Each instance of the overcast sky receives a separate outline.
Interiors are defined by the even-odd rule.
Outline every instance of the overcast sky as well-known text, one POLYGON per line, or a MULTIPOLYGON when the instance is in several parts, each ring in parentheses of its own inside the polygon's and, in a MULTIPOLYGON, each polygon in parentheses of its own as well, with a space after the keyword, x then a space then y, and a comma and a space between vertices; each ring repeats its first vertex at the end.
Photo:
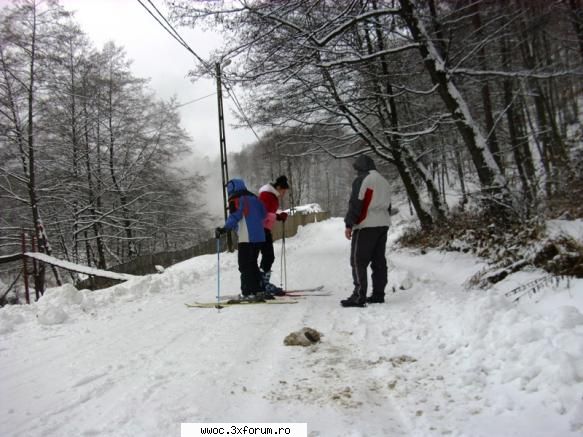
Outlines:
MULTIPOLYGON (((183 126, 193 139, 195 150, 209 157, 216 157, 219 153, 219 139, 216 83, 213 79, 203 80, 192 83, 186 76, 189 70, 195 68, 196 58, 176 42, 147 12, 136 0, 60 0, 61 4, 68 10, 76 11, 75 16, 82 29, 90 38, 96 47, 101 48, 104 43, 111 40, 125 48, 129 59, 133 60, 132 70, 136 76, 151 79, 150 84, 160 98, 167 99, 176 94, 179 102, 188 102, 211 94, 213 95, 180 108, 183 126)), ((206 60, 211 50, 219 45, 220 37, 197 29, 176 28, 177 30, 195 52, 206 60)), ((245 145, 254 142, 256 138, 250 129, 232 129, 229 125, 235 121, 229 100, 224 95, 227 151, 238 151, 245 145)), ((151 0, 167 16, 163 0, 151 0)))

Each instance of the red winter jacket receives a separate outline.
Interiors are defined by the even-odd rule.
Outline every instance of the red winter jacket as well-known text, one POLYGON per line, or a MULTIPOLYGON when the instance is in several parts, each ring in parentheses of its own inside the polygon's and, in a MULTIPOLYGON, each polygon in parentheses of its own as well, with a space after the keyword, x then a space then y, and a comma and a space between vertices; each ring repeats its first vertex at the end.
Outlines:
POLYGON ((271 184, 267 184, 260 188, 259 193, 259 198, 263 204, 267 212, 266 218, 264 220, 263 225, 265 229, 271 230, 273 227, 277 218, 277 211, 279 207, 279 194, 277 190, 271 184))

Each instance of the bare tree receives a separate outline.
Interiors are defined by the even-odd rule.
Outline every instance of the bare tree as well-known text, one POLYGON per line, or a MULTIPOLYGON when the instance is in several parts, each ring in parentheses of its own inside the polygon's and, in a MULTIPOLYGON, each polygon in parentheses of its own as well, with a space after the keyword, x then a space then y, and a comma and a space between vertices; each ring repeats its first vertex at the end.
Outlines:
POLYGON ((397 62, 389 63, 387 58, 398 57, 400 53, 417 48, 397 36, 398 42, 387 39, 381 30, 385 24, 390 27, 397 10, 377 7, 375 3, 356 2, 311 6, 308 2, 295 1, 276 4, 246 4, 236 12, 228 11, 197 10, 184 3, 174 6, 178 15, 197 18, 217 14, 224 20, 231 20, 228 29, 237 29, 235 41, 225 53, 246 52, 245 70, 227 78, 253 86, 251 104, 255 122, 270 126, 292 125, 313 126, 320 128, 334 127, 343 133, 342 146, 318 143, 317 148, 337 158, 345 158, 371 152, 381 159, 396 165, 423 225, 429 227, 433 224, 433 217, 422 201, 416 181, 419 177, 427 186, 438 217, 442 217, 444 209, 432 179, 410 146, 412 139, 434 130, 435 126, 418 128, 418 124, 405 125, 399 121, 397 103, 399 96, 410 93, 406 85, 392 83, 399 74, 389 71, 397 62))
POLYGON ((575 176, 571 168, 570 153, 565 138, 569 121, 577 120, 579 88, 575 84, 582 73, 580 57, 569 56, 580 49, 580 18, 575 1, 550 3, 519 1, 502 3, 494 0, 454 1, 386 0, 327 2, 290 0, 283 2, 242 2, 229 8, 217 3, 200 5, 185 1, 171 2, 174 18, 185 25, 211 19, 223 27, 227 40, 226 47, 216 53, 217 58, 240 58, 239 69, 226 71, 226 79, 248 86, 249 94, 248 107, 254 122, 273 128, 296 126, 339 129, 343 140, 334 142, 319 137, 310 153, 324 152, 338 159, 371 152, 396 166, 422 224, 427 227, 443 216, 446 185, 457 184, 465 200, 469 195, 481 199, 489 214, 503 223, 533 212, 540 178, 545 179, 547 199, 564 189, 575 176), (425 186, 432 208, 432 216, 423 203, 419 183, 425 186), (468 191, 465 179, 479 182, 480 192, 468 191), (520 180, 520 193, 514 188, 514 179, 520 180))
MULTIPOLYGON (((5 11, 1 18, 1 30, 3 37, 0 44, 0 59, 2 71, 2 103, 1 112, 6 133, 5 142, 16 149, 22 165, 20 172, 5 167, 1 170, 7 178, 26 187, 27 198, 25 202, 30 207, 32 228, 37 241, 39 250, 50 255, 52 251, 41 215, 40 208, 41 200, 39 191, 37 153, 40 146, 36 118, 39 105, 43 97, 39 89, 39 84, 44 73, 43 68, 51 35, 51 28, 59 19, 62 14, 62 10, 50 1, 43 10, 40 2, 29 0, 5 11)), ((45 286, 45 266, 41 264, 35 271, 34 281, 37 292, 43 293, 45 286)), ((12 189, 2 186, 3 191, 10 193, 12 189)), ((60 283, 58 272, 54 270, 57 282, 60 283)))
MULTIPOLYGON (((198 175, 179 170, 175 164, 188 153, 190 139, 181 127, 175 100, 158 101, 143 79, 136 78, 129 69, 129 61, 121 48, 108 44, 100 51, 95 50, 69 14, 53 2, 23 1, 0 12, 0 184, 0 196, 3 212, 8 205, 13 213, 3 215, 0 224, 0 252, 16 247, 19 228, 34 229, 41 252, 52 253, 47 236, 50 231, 56 243, 53 248, 58 256, 103 268, 149 251, 181 248, 194 243, 204 234, 205 214, 197 192, 204 183, 198 175)), ((39 264, 36 277, 37 288, 42 291, 45 282, 43 267, 39 264)))

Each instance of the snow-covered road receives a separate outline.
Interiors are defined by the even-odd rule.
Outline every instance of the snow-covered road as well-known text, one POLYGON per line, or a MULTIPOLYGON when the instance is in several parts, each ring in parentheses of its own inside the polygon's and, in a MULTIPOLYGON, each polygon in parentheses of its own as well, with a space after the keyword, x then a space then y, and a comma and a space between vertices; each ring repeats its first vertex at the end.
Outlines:
MULTIPOLYGON (((185 308, 184 302, 215 298, 217 256, 199 257, 171 267, 162 274, 139 278, 100 292, 77 291, 68 286, 48 291, 38 304, 0 309, 0 433, 4 436, 180 436, 180 422, 308 422, 309 436, 421 436, 444 435, 485 436, 574 436, 583 433, 583 281, 572 282, 570 289, 547 290, 552 306, 539 303, 511 304, 502 293, 518 283, 511 278, 490 291, 466 291, 461 284, 484 265, 469 255, 387 250, 390 261, 389 288, 395 286, 399 291, 387 294, 387 303, 363 308, 340 308, 338 301, 351 292, 351 277, 348 262, 349 244, 343 237, 343 221, 334 219, 302 228, 297 236, 286 241, 288 287, 297 288, 323 284, 333 295, 306 298, 293 305, 232 307, 221 310, 185 308), (323 333, 322 343, 308 348, 283 346, 284 336, 307 325, 323 333)), ((222 293, 232 294, 239 289, 235 254, 221 254, 222 293)), ((274 267, 275 284, 279 281, 279 262, 274 267)), ((534 272, 519 277, 521 282, 538 274, 534 272)), ((276 255, 279 261, 281 245, 276 243, 276 255)))

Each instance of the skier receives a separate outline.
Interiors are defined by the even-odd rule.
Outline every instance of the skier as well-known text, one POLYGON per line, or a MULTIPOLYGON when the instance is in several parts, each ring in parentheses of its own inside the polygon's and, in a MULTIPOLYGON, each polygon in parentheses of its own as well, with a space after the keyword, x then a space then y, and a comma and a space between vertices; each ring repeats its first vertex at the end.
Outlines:
POLYGON ((262 288, 268 293, 279 295, 285 294, 282 288, 276 286, 270 282, 271 274, 271 268, 275 259, 273 244, 272 232, 271 231, 276 221, 280 221, 285 222, 288 216, 286 212, 278 212, 279 208, 279 199, 283 197, 289 188, 287 177, 281 174, 273 183, 269 183, 260 188, 259 193, 259 197, 266 210, 267 214, 263 224, 265 235, 265 242, 262 247, 261 252, 261 261, 260 266, 261 270, 262 288))
POLYGON ((215 231, 216 238, 230 230, 235 230, 238 235, 238 264, 241 275, 241 291, 243 299, 253 299, 257 297, 265 298, 265 296, 257 296, 261 291, 261 279, 258 264, 258 258, 260 250, 265 240, 265 234, 263 228, 263 221, 266 215, 265 208, 256 195, 248 191, 243 180, 239 179, 231 179, 227 184, 227 189, 229 204, 229 216, 223 227, 217 227, 215 231))
POLYGON ((385 254, 388 229, 391 221, 390 217, 391 201, 389 185, 387 180, 376 171, 376 167, 373 160, 369 156, 362 155, 356 159, 353 165, 358 174, 353 182, 352 189, 345 221, 345 237, 351 241, 351 256, 350 261, 354 285, 354 291, 350 297, 340 302, 343 307, 364 307, 368 303, 384 303, 385 289, 387 282, 387 267, 385 254), (367 268, 370 263, 372 271, 372 296, 367 298, 367 268))

